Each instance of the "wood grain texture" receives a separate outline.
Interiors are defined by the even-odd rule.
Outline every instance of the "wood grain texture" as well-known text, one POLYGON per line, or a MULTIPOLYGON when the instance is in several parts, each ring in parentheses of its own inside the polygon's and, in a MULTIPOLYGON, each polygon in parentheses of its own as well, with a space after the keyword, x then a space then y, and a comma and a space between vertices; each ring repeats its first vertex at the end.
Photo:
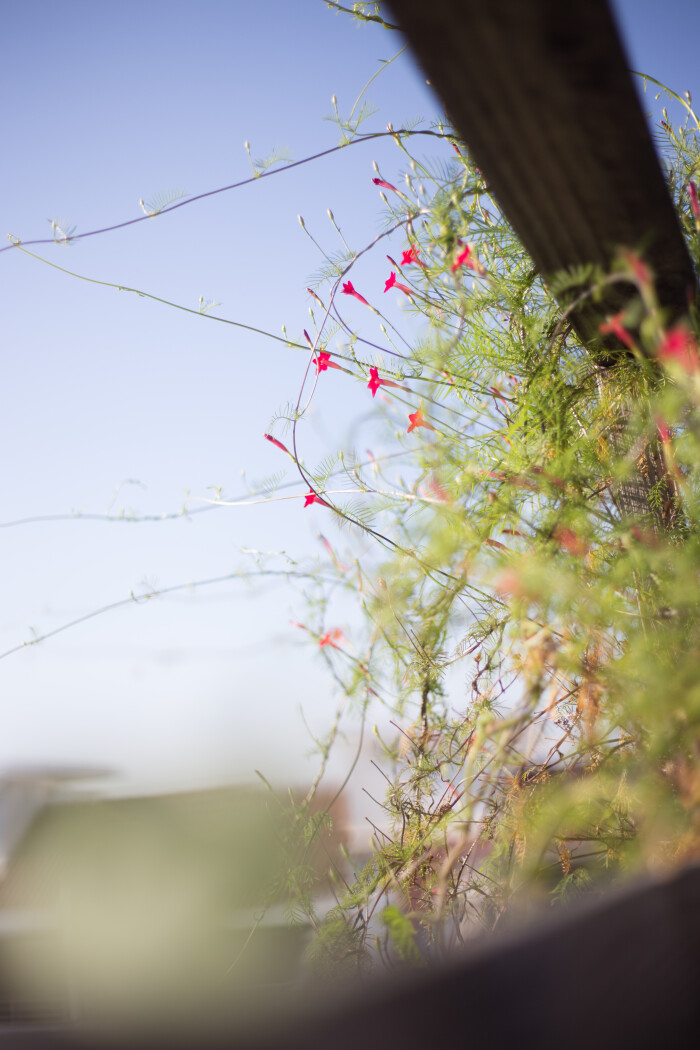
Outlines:
MULTIPOLYGON (((396 0, 390 5, 412 49, 444 103, 449 118, 487 180, 489 188, 546 281, 559 271, 591 263, 609 268, 621 247, 640 252, 652 269, 660 303, 672 324, 685 315, 698 287, 693 268, 641 108, 614 20, 606 0, 566 3, 561 0, 432 0, 396 0)), ((662 507, 672 507, 674 494, 660 450, 653 448, 634 450, 628 435, 626 410, 610 434, 617 456, 634 459, 631 477, 614 491, 621 515, 648 518, 653 528, 663 530, 672 521, 658 508, 652 511, 649 496, 658 487, 662 507)), ((615 283, 595 302, 587 298, 568 315, 578 336, 600 365, 613 366, 625 349, 614 336, 600 336, 599 325, 624 307, 636 290, 625 283, 615 283)), ((567 291, 560 304, 566 308, 586 287, 567 291)))
MULTIPOLYGON (((688 299, 696 287, 692 266, 635 90, 616 26, 605 0, 565 3, 560 0, 395 0, 390 6, 414 53, 440 97, 455 128, 485 176, 493 194, 545 279, 561 270, 590 262, 608 266, 620 246, 641 250, 655 273, 660 300, 674 320, 687 312, 688 299)), ((573 317, 575 330, 586 345, 601 344, 597 325, 623 305, 629 292, 618 286, 600 306, 580 308, 573 317)), ((613 339, 605 345, 620 350, 613 339)))

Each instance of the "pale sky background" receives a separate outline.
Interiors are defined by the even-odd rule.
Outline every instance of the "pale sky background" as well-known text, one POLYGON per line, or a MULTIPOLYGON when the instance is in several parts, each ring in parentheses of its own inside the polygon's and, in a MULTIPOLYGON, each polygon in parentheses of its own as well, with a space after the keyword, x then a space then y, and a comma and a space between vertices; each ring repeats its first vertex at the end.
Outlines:
MULTIPOLYGON (((338 130, 325 120, 333 93, 346 114, 366 81, 401 47, 398 36, 330 12, 322 0, 53 2, 3 0, 0 233, 28 239, 50 235, 49 219, 64 219, 81 232, 141 215, 138 201, 171 188, 200 194, 251 174, 243 143, 248 139, 255 157, 286 146, 295 160, 338 144, 338 130)), ((13 250, 0 255, 0 326, 3 354, 1 523, 72 512, 158 514, 179 511, 186 496, 242 495, 250 484, 288 466, 282 455, 261 438, 277 408, 296 396, 308 356, 256 335, 128 294, 70 278, 13 250)), ((304 600, 284 582, 254 587, 235 581, 122 608, 0 660, 2 719, 0 768, 47 762, 104 765, 120 773, 119 785, 135 791, 252 778, 256 766, 276 782, 307 780, 316 769, 298 705, 319 733, 330 724, 338 697, 318 655, 289 620, 304 618, 304 600)), ((80 274, 138 288, 197 310, 199 295, 222 302, 215 314, 280 334, 283 322, 293 338, 309 325, 307 286, 321 259, 297 222, 297 213, 328 250, 339 248, 325 213, 330 206, 354 249, 363 248, 379 230, 382 212, 371 165, 376 158, 386 179, 396 178, 402 159, 391 140, 353 147, 311 164, 138 225, 69 246, 31 249, 80 274)), ((222 508, 185 520, 132 524, 86 520, 42 521, 0 528, 0 652, 154 585, 166 587, 225 574, 247 564, 241 548, 282 551, 299 558, 323 557, 320 530, 342 551, 345 541, 323 509, 298 499, 252 507, 222 508)), ((697 64, 700 6, 691 0, 616 0, 632 64, 679 90, 700 90, 697 64)), ((342 447, 373 448, 389 435, 361 383, 327 372, 300 440, 309 461, 342 447)), ((392 64, 367 91, 378 110, 366 130, 438 114, 440 109, 408 54, 392 64)), ((382 288, 384 252, 352 272, 356 286, 382 288)), ((331 767, 336 780, 349 764, 353 731, 331 767)), ((351 303, 346 314, 374 335, 360 304, 351 303)), ((387 307, 404 327, 399 297, 387 307)))

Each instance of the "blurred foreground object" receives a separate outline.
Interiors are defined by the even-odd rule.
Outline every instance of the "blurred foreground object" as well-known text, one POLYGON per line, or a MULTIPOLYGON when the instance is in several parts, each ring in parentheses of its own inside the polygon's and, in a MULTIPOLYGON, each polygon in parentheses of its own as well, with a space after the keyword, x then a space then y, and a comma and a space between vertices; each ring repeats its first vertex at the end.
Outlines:
MULTIPOLYGON (((0 1023, 51 1021, 116 1025, 180 1024, 193 1017, 267 1015, 295 994, 302 970, 301 957, 310 932, 307 924, 291 922, 286 914, 288 874, 300 863, 322 878, 330 863, 339 862, 340 835, 323 826, 310 847, 294 833, 292 813, 274 794, 258 788, 226 788, 143 798, 62 801, 40 808, 10 855, 0 887, 0 1023)), ((342 826, 342 807, 337 803, 332 811, 342 826)), ((324 809, 331 797, 317 797, 316 806, 324 809)))
MULTIPOLYGON (((213 1029, 200 1022, 196 1032, 178 1025, 178 1010, 161 1019, 163 1027, 139 1032, 89 1027, 2 1035, 3 1048, 30 1047, 40 1050, 132 1050, 229 1048, 233 1050, 353 1050, 393 1046, 420 1048, 461 1040, 478 1046, 586 1050, 592 1046, 623 1047, 681 1046, 700 1026, 700 951, 700 868, 694 866, 672 876, 635 884, 596 903, 565 910, 532 928, 494 936, 487 944, 473 944, 463 956, 447 964, 347 989, 344 995, 306 1009, 300 1007, 247 1032, 231 1025, 213 1029)), ((269 1002, 274 1014, 275 994, 271 992, 269 1002)))

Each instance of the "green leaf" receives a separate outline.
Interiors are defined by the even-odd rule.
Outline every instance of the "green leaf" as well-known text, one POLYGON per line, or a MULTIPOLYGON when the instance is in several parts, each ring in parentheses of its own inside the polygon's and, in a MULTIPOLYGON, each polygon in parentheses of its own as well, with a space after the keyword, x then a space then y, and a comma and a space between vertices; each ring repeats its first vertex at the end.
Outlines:
POLYGON ((381 920, 388 930, 392 945, 398 957, 407 962, 416 962, 420 960, 421 956, 415 941, 415 931, 409 918, 396 905, 388 905, 381 914, 381 920))

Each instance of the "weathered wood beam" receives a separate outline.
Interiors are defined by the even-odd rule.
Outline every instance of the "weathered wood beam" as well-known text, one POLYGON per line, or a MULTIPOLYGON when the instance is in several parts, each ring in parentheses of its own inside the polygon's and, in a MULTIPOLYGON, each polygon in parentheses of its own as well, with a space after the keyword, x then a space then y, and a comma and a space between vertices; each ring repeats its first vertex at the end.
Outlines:
MULTIPOLYGON (((654 271, 660 301, 674 321, 685 313, 696 286, 692 266, 634 86, 617 29, 606 0, 567 3, 555 0, 395 0, 389 4, 415 55, 439 95, 454 126, 486 178, 494 196, 545 279, 561 270, 592 262, 608 267, 620 246, 641 250, 654 271)), ((600 342, 598 324, 623 306, 631 291, 617 285, 599 306, 587 304, 572 317, 577 334, 589 348, 600 342)))

